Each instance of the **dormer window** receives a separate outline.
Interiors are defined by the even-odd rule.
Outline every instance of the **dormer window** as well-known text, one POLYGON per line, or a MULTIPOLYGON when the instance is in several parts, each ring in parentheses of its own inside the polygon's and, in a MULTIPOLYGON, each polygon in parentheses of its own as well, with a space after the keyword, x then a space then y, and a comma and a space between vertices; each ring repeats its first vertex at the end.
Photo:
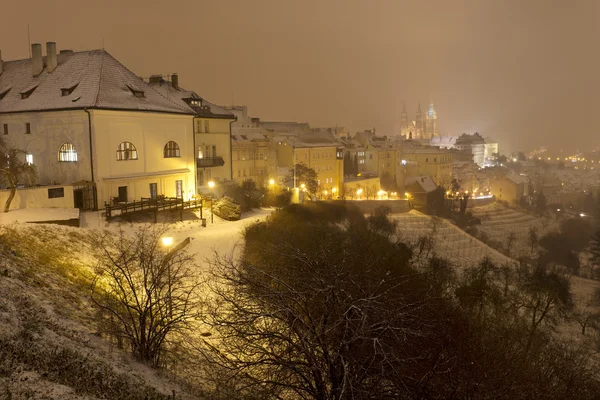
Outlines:
POLYGON ((12 87, 9 87, 4 90, 0 92, 0 100, 1 100, 7 95, 11 88, 12 87))
POLYGON ((144 91, 136 88, 130 85, 127 85, 127 86, 133 95, 138 98, 145 98, 144 91))
POLYGON ((69 87, 63 88, 61 88, 61 94, 64 98, 64 96, 68 96, 77 88, 78 84, 78 83, 69 87))
POLYGON ((22 92, 20 92, 21 96, 21 99, 26 99, 34 92, 38 85, 36 85, 22 92))

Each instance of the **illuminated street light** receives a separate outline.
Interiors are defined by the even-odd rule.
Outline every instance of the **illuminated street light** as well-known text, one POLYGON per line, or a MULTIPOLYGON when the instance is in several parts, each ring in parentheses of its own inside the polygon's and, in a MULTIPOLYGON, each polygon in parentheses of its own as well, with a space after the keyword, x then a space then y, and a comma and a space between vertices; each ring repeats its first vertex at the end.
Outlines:
MULTIPOLYGON (((211 198, 211 210, 210 208, 211 214, 211 224, 214 223, 214 222, 213 203, 214 203, 213 195, 212 191, 210 194, 211 198)), ((208 182, 208 185, 212 190, 215 186, 215 182, 211 180, 211 181, 208 182)))
POLYGON ((304 183, 299 186, 303 189, 307 188, 306 187, 306 186, 304 183))
POLYGON ((168 247, 172 245, 173 243, 173 237, 162 237, 161 239, 163 246, 168 247))
POLYGON ((271 186, 275 184, 275 183, 274 179, 270 179, 269 181, 269 185, 271 185, 271 186))
POLYGON ((337 188, 333 188, 332 191, 332 193, 336 193, 337 192, 337 188))

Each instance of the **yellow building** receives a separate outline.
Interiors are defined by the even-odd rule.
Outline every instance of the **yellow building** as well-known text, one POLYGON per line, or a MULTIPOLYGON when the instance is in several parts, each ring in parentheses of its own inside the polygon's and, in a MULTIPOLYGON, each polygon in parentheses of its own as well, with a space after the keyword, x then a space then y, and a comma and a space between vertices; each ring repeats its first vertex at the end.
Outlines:
POLYGON ((314 169, 318 176, 319 192, 319 197, 326 192, 329 193, 339 191, 343 182, 343 150, 339 145, 338 141, 332 136, 318 133, 307 133, 294 138, 289 137, 279 141, 276 137, 274 140, 278 141, 278 147, 277 154, 278 166, 292 170, 295 164, 304 164, 308 167, 314 169))
POLYGON ((387 174, 391 177, 398 187, 402 187, 404 180, 403 169, 398 167, 401 165, 402 153, 402 145, 401 141, 392 140, 386 136, 376 136, 373 131, 369 130, 355 134, 354 139, 359 142, 364 150, 357 153, 360 155, 364 154, 364 162, 361 164, 359 156, 359 171, 373 174, 381 178, 387 174))
POLYGON ((277 150, 274 142, 263 134, 258 133, 247 133, 245 134, 236 134, 232 135, 233 180, 239 182, 249 179, 253 180, 257 185, 262 186, 267 185, 270 179, 275 179, 277 172, 277 150))
POLYGON ((452 179, 453 157, 450 151, 435 147, 412 145, 405 142, 402 149, 402 157, 400 164, 404 170, 405 178, 420 176, 428 176, 432 178, 436 184, 448 188, 452 179))
POLYGON ((209 167, 212 179, 231 180, 230 134, 229 123, 234 120, 233 115, 205 101, 193 92, 179 88, 177 75, 172 75, 170 83, 156 76, 148 83, 130 71, 104 50, 56 53, 56 43, 50 42, 46 45, 46 58, 42 57, 41 44, 32 45, 32 59, 0 62, 0 123, 6 142, 13 147, 25 150, 38 171, 38 183, 42 185, 58 184, 73 185, 73 206, 85 210, 95 209, 115 200, 130 201, 159 196, 190 198, 196 193, 198 184, 197 176, 209 167), (198 162, 209 153, 212 163, 198 162))

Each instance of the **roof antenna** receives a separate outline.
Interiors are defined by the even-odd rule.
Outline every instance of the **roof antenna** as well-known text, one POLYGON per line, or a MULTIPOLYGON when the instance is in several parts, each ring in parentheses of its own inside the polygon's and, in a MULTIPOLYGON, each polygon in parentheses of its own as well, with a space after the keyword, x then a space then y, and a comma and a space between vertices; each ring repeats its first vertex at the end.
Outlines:
POLYGON ((104 39, 104 37, 102 37, 102 50, 105 50, 104 39))
POLYGON ((31 49, 30 33, 29 24, 27 24, 28 41, 28 46, 29 56, 30 60, 32 58, 31 49))

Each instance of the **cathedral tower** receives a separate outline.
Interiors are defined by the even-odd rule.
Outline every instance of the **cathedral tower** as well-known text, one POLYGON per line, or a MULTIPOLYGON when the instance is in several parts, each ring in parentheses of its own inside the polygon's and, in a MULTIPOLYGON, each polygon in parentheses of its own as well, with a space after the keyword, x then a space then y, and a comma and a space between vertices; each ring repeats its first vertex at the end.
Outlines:
POLYGON ((405 103, 403 105, 403 109, 401 117, 401 136, 407 139, 408 139, 409 133, 409 126, 408 115, 407 115, 405 103))
POLYGON ((417 111, 416 116, 415 127, 415 131, 413 135, 414 140, 415 139, 422 139, 424 136, 424 126, 422 114, 421 109, 420 102, 419 102, 417 111))
POLYGON ((438 124, 437 113, 435 110, 433 103, 431 103, 428 109, 426 114, 425 127, 425 133, 424 138, 430 139, 433 137, 439 136, 438 124))

